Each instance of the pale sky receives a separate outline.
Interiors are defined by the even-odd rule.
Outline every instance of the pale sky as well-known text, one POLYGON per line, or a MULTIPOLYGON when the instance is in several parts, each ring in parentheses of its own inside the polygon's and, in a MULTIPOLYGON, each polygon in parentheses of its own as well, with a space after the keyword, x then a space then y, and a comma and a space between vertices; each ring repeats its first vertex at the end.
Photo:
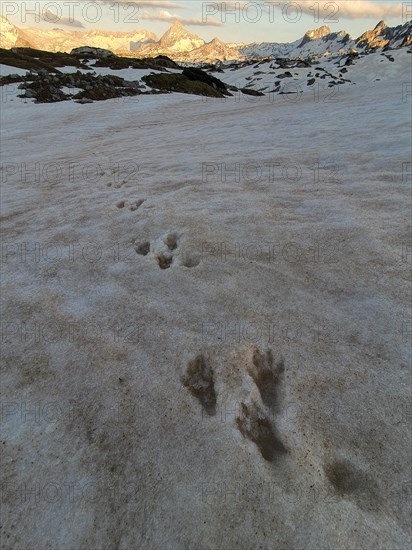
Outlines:
POLYGON ((395 26, 406 22, 412 18, 412 1, 344 0, 329 1, 303 0, 292 1, 272 0, 203 1, 199 0, 39 0, 1 0, 1 13, 16 25, 24 27, 59 28, 70 30, 102 29, 116 31, 131 31, 145 28, 161 36, 170 26, 175 19, 179 20, 191 31, 208 41, 215 37, 227 42, 251 42, 256 41, 287 42, 299 39, 308 29, 314 29, 326 24, 334 32, 345 30, 355 37, 374 27, 379 20, 384 19, 388 25, 395 26))

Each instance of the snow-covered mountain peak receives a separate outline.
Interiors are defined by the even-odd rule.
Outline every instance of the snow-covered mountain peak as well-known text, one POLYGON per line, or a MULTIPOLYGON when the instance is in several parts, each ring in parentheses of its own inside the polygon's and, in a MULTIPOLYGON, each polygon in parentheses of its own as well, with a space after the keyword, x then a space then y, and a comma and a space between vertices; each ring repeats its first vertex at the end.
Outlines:
POLYGON ((176 20, 170 28, 165 33, 160 40, 159 45, 161 48, 170 49, 174 51, 188 51, 199 47, 205 44, 204 40, 198 36, 192 33, 183 26, 180 21, 176 20))
POLYGON ((314 30, 310 30, 305 33, 305 37, 306 36, 311 39, 317 39, 327 35, 331 33, 331 29, 326 25, 324 25, 319 28, 314 30))
POLYGON ((388 27, 385 22, 386 21, 382 20, 375 26, 374 30, 383 29, 389 28, 388 27))

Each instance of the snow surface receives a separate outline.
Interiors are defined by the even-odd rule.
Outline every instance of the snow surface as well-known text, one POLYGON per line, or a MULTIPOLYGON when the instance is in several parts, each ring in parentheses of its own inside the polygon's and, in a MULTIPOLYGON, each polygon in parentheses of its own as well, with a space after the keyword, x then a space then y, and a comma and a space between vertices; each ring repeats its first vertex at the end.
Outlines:
POLYGON ((26 75, 28 71, 24 69, 19 68, 6 65, 2 64, 0 64, 0 76, 19 75, 19 76, 26 75))
MULTIPOLYGON (((102 75, 114 75, 129 81, 134 81, 139 80, 143 77, 155 73, 159 73, 159 71, 152 69, 139 69, 131 68, 125 69, 115 70, 105 67, 93 67, 93 69, 97 74, 102 75)), ((168 72, 173 73, 180 73, 182 70, 172 69, 168 69, 168 72)))
POLYGON ((410 160, 410 104, 402 94, 402 82, 410 80, 407 53, 399 63, 380 63, 379 57, 359 62, 359 83, 343 87, 334 102, 305 93, 292 97, 207 99, 178 94, 135 97, 83 105, 70 102, 37 105, 11 96, 2 104, 3 256, 3 391, 8 404, 3 415, 3 475, 8 484, 3 495, 3 536, 9 548, 143 548, 147 549, 230 548, 406 548, 410 546, 410 431, 406 420, 410 410, 410 311, 408 307, 410 255, 410 180, 403 169, 410 160), (264 413, 287 451, 271 463, 264 459, 257 444, 240 433, 235 415, 242 419, 242 402, 264 413), (180 380, 188 365, 200 353, 213 370, 217 396, 217 415, 209 417, 180 380), (276 365, 282 358, 286 368, 271 406, 266 405, 251 375, 256 345, 261 352, 271 348, 276 365), (160 269, 155 254, 172 256, 171 268, 160 269), (136 254, 135 247, 149 241, 151 251, 145 256, 136 254), (177 247, 169 251, 165 242, 177 236, 177 247), (367 66, 372 70, 367 83, 360 80, 367 66), (139 199, 146 201, 136 210, 128 209, 139 199), (380 82, 373 71, 382 68, 380 82))
POLYGON ((64 67, 59 67, 57 68, 60 72, 65 73, 74 73, 79 72, 83 74, 89 74, 95 69, 91 65, 90 69, 85 69, 73 66, 66 66, 64 67))

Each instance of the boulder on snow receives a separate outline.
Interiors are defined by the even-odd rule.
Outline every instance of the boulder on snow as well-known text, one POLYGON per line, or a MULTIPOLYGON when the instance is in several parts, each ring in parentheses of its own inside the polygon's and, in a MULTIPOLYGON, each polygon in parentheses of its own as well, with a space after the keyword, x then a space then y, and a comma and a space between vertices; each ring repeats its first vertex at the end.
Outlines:
POLYGON ((158 55, 155 59, 157 65, 173 69, 180 69, 179 65, 173 61, 173 60, 168 57, 164 55, 158 55))
POLYGON ((225 83, 201 70, 196 68, 185 68, 181 74, 153 74, 143 77, 142 80, 149 86, 158 90, 172 92, 176 92, 220 98, 233 95, 229 92, 225 83))
POLYGON ((265 94, 259 91, 253 89, 243 88, 242 87, 241 91, 243 94, 253 96, 264 96, 265 94))
POLYGON ((184 69, 182 74, 190 80, 202 82, 210 86, 216 90, 220 90, 223 94, 227 91, 227 87, 225 83, 215 77, 211 76, 204 71, 197 68, 191 67, 184 69))
POLYGON ((70 55, 71 55, 100 58, 117 57, 114 53, 108 50, 102 48, 98 48, 86 46, 81 47, 75 48, 71 50, 70 55))

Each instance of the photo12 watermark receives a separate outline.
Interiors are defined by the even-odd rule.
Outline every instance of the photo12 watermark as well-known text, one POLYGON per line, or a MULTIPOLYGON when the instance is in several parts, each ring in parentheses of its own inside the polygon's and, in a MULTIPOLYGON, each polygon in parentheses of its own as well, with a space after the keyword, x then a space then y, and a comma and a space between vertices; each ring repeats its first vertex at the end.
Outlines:
POLYGON ((264 162, 250 161, 246 163, 242 162, 203 162, 201 166, 202 180, 204 183, 215 182, 226 183, 230 182, 250 184, 267 183, 275 183, 281 181, 288 183, 311 183, 315 184, 328 183, 341 183, 339 176, 341 169, 336 163, 329 163, 323 166, 321 165, 319 160, 315 161, 312 166, 305 166, 298 163, 287 163, 275 160, 270 160, 264 162))
POLYGON ((140 167, 136 162, 127 160, 122 162, 117 161, 111 162, 60 162, 52 160, 44 162, 4 162, 0 163, 1 183, 5 184, 11 181, 26 184, 43 184, 41 183, 53 184, 82 182, 91 183, 96 183, 100 182, 102 178, 106 178, 109 184, 114 186, 130 182, 137 183, 140 167))
POLYGON ((271 2, 245 1, 220 1, 218 2, 202 2, 202 22, 207 23, 213 20, 218 20, 221 24, 232 23, 240 24, 241 23, 253 24, 264 23, 274 23, 279 22, 291 24, 295 24, 299 22, 305 14, 313 17, 314 24, 321 21, 325 24, 339 23, 340 2, 329 1, 329 2, 280 2, 275 1, 271 2))
POLYGON ((3 319, 1 323, 1 342, 3 346, 12 345, 21 343, 35 345, 43 343, 48 344, 59 342, 86 344, 109 340, 118 344, 138 344, 143 341, 146 328, 144 324, 140 322, 124 321, 115 321, 105 324, 89 320, 85 320, 82 322, 74 322, 64 323, 29 321, 10 321, 3 319))
POLYGON ((77 30, 84 28, 86 24, 93 25, 103 20, 116 24, 126 24, 135 25, 140 23, 141 5, 137 2, 109 2, 89 1, 83 2, 74 0, 41 2, 28 0, 26 1, 19 1, 3 0, 1 3, 0 12, 1 16, 5 18, 13 17, 23 24, 38 24, 42 22, 55 25, 60 24, 66 26, 72 27, 77 30))

